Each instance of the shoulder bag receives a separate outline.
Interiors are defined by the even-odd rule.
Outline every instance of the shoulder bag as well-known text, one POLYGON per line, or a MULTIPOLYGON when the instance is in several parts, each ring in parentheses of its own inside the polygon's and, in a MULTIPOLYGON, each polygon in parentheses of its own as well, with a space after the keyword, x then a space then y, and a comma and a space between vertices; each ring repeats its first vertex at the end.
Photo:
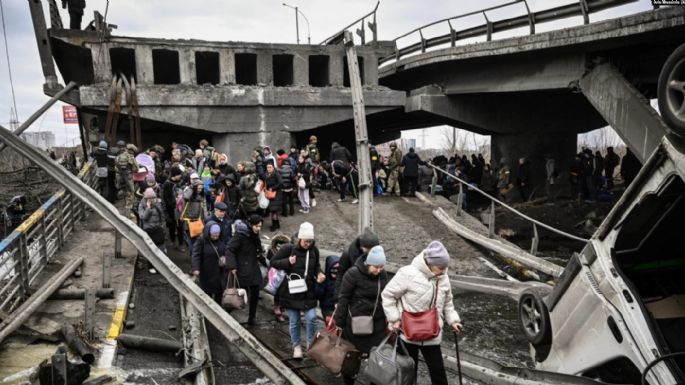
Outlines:
POLYGON ((270 200, 274 200, 276 198, 277 194, 277 190, 265 189, 265 197, 270 200))
MULTIPOLYGON (((417 342, 426 341, 438 337, 440 333, 438 309, 436 305, 438 293, 438 282, 436 282, 433 298, 431 302, 431 306, 428 310, 419 312, 411 312, 403 310, 401 316, 401 321, 404 335, 408 341, 417 342)), ((404 310, 404 305, 402 302, 403 308, 404 310)))
POLYGON ((352 333, 357 336, 362 336, 371 335, 373 332, 374 322, 373 318, 376 312, 379 298, 380 294, 380 277, 378 280, 378 289, 373 311, 370 316, 352 316, 351 312, 348 306, 348 312, 351 318, 352 333))
POLYGON ((364 372, 368 380, 372 383, 391 385, 407 385, 414 384, 415 374, 415 364, 413 360, 409 355, 405 346, 401 338, 396 338, 396 343, 394 347, 388 342, 391 335, 390 333, 377 347, 373 347, 370 352, 367 365, 364 372), (404 355, 397 355, 398 348, 403 350, 404 355))
POLYGON ((188 229, 190 238, 195 238, 202 235, 204 228, 204 224, 200 218, 196 219, 184 218, 189 202, 185 204, 185 205, 181 214, 181 218, 185 221, 188 229))
POLYGON ((287 276, 288 280, 288 289, 290 294, 297 294, 307 292, 308 288, 307 289, 306 279, 308 271, 309 257, 309 249, 305 255, 306 260, 304 276, 302 277, 297 274, 293 273, 287 276), (296 276, 298 278, 292 278, 296 276))
POLYGON ((238 289, 238 281, 237 277, 233 272, 229 272, 227 287, 224 291, 222 296, 221 305, 224 309, 229 310, 235 310, 233 309, 241 310, 245 307, 247 295, 245 289, 238 289))

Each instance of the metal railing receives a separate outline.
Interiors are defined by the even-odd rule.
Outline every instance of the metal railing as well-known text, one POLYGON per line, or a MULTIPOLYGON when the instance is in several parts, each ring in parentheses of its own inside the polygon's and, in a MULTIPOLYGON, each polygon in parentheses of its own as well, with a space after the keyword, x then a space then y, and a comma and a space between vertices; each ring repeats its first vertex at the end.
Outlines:
POLYGON ((393 59, 397 61, 408 55, 418 52, 425 53, 428 48, 449 44, 451 47, 455 47, 457 41, 485 35, 487 41, 491 41, 494 33, 528 26, 531 34, 535 34, 536 23, 542 23, 582 15, 584 24, 589 24, 589 14, 609 8, 637 1, 638 0, 579 0, 575 3, 531 13, 527 0, 516 0, 488 8, 443 19, 421 26, 394 39, 395 45, 395 54, 379 59, 379 66, 393 59), (506 19, 491 21, 488 16, 488 12, 521 4, 525 6, 526 14, 506 19), (477 26, 459 30, 454 29, 453 21, 476 15, 482 15, 485 23, 477 26), (447 24, 450 33, 428 38, 424 38, 424 30, 439 24, 447 24), (420 41, 400 49, 397 43, 400 39, 419 33, 420 41))
MULTIPOLYGON (((75 231, 75 223, 85 217, 86 204, 62 188, 50 198, 11 233, 0 242, 0 313, 9 314, 31 295, 31 286, 56 253, 64 244, 69 234, 75 231)), ((93 163, 89 161, 81 170, 78 177, 91 187, 95 187, 97 180, 93 163)))
POLYGON ((361 28, 356 30, 356 34, 361 38, 361 45, 366 44, 366 27, 365 22, 367 18, 372 17, 372 21, 368 23, 368 28, 372 31, 373 37, 372 41, 377 41, 377 21, 376 14, 381 0, 379 0, 373 10, 360 18, 351 23, 334 34, 321 42, 320 45, 339 44, 343 42, 344 38, 344 32, 350 28, 360 23, 361 23, 361 28))
POLYGON ((490 200, 490 209, 488 215, 488 229, 489 237, 493 238, 495 234, 495 204, 498 204, 524 219, 532 223, 534 235, 532 239, 530 254, 535 255, 539 244, 538 226, 573 240, 586 243, 590 240, 563 231, 530 217, 507 204, 501 201, 475 186, 441 168, 429 163, 426 164, 433 169, 433 176, 431 190, 431 195, 434 197, 438 179, 438 171, 459 182, 459 191, 457 197, 457 204, 456 213, 459 217, 462 211, 462 207, 464 200, 464 186, 469 189, 477 192, 490 200))

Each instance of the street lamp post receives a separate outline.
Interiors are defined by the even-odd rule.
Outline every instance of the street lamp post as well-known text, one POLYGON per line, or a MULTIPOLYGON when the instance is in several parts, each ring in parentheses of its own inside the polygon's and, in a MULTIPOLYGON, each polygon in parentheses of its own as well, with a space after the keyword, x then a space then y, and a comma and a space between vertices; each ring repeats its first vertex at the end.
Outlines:
POLYGON ((302 15, 307 24, 307 36, 308 44, 311 44, 310 29, 310 25, 308 20, 306 16, 301 12, 297 6, 294 6, 284 3, 281 5, 291 8, 295 10, 296 22, 296 36, 297 44, 300 44, 299 33, 299 15, 302 15))

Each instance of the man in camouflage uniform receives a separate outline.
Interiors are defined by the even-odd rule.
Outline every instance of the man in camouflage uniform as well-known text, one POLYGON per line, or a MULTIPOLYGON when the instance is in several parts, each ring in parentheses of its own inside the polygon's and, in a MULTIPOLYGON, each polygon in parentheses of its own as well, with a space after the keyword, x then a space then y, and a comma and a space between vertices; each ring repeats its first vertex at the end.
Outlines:
POLYGON ((398 196, 400 195, 399 170, 401 165, 402 157, 401 151, 397 148, 397 144, 393 141, 390 145, 391 153, 388 160, 388 168, 389 172, 387 192, 391 195, 397 194, 398 196))
POLYGON ((139 167, 135 159, 135 156, 137 149, 135 145, 128 143, 125 147, 117 156, 115 161, 116 169, 117 185, 119 190, 123 190, 125 194, 125 208, 132 211, 134 188, 133 177, 133 173, 137 172, 139 167))

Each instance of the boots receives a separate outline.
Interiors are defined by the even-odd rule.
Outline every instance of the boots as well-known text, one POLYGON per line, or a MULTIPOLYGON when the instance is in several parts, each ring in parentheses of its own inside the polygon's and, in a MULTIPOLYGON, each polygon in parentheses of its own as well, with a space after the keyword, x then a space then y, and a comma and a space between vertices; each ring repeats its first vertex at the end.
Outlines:
POLYGON ((277 230, 280 229, 280 225, 279 220, 272 219, 272 223, 270 227, 270 231, 272 232, 277 230))

